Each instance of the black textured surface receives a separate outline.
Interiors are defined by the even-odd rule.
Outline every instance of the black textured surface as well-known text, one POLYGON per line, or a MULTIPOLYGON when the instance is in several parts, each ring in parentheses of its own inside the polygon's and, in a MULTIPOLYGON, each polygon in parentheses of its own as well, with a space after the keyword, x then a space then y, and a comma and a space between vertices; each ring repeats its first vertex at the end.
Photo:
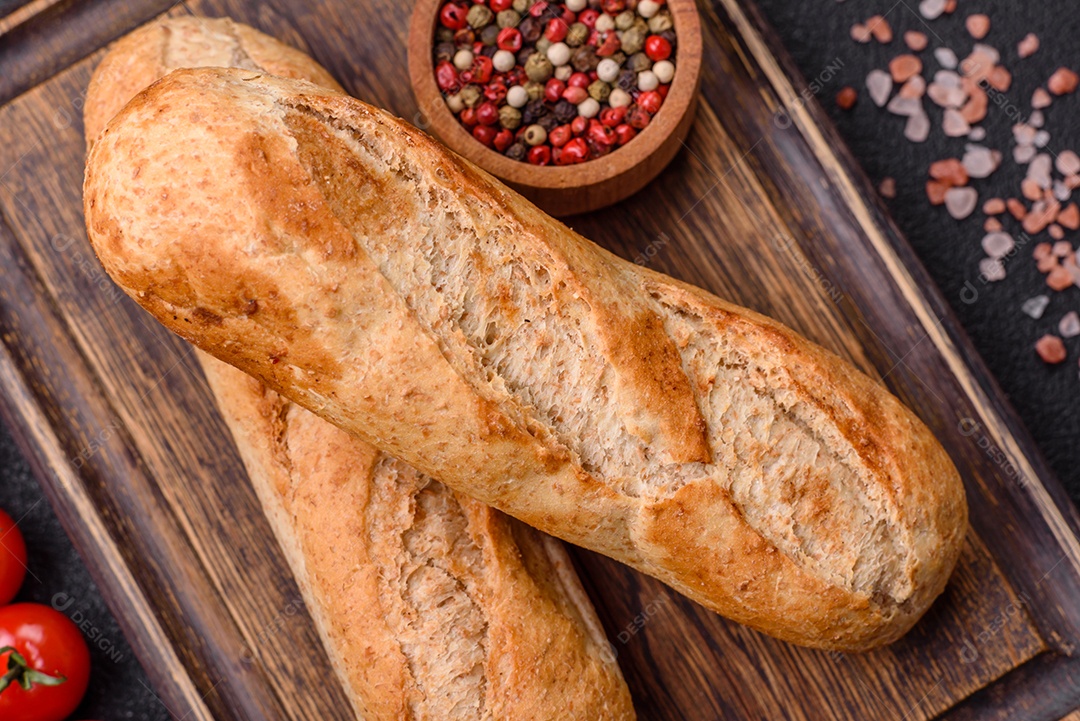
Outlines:
MULTIPOLYGON (((1080 354, 1080 337, 1066 340, 1069 357, 1058 366, 1047 366, 1034 354, 1034 342, 1043 334, 1056 331, 1058 321, 1068 310, 1080 310, 1080 289, 1073 287, 1059 294, 1047 288, 1030 255, 1035 243, 1051 240, 1043 231, 1007 262, 1008 278, 993 284, 979 281, 983 215, 978 211, 964 221, 954 221, 942 207, 931 207, 924 192, 930 164, 935 160, 963 155, 966 138, 947 138, 941 130, 942 111, 928 100, 924 100, 934 127, 928 142, 913 145, 903 137, 904 119, 873 105, 865 88, 865 75, 874 68, 887 69, 889 59, 909 51, 901 38, 905 30, 925 32, 931 44, 920 55, 928 82, 939 67, 931 54, 936 46, 950 47, 963 60, 977 41, 999 48, 1003 64, 1013 73, 1013 82, 999 106, 991 102, 985 122, 987 136, 980 144, 1003 151, 1004 163, 990 178, 970 182, 983 199, 1017 197, 1026 168, 1012 161, 1012 124, 1030 113, 1031 94, 1061 65, 1080 72, 1080 8, 1074 0, 1042 0, 1034 2, 959 0, 957 12, 926 22, 918 13, 918 0, 757 0, 808 81, 818 80, 820 100, 872 180, 895 177, 898 197, 885 202, 957 314, 1074 501, 1080 501, 1080 382, 1077 359, 1080 354), (890 44, 858 44, 850 38, 851 26, 874 15, 884 15, 895 35, 890 44), (991 30, 984 40, 976 41, 965 30, 964 19, 975 12, 991 17, 991 30), (1042 319, 1035 320, 1020 312, 1022 302, 1042 293, 1052 299, 1042 319), (836 107, 834 96, 846 84, 859 90, 858 104, 849 112, 836 107), (1020 60, 1015 46, 1030 31, 1042 41, 1038 53, 1020 60), (961 294, 969 282, 978 295, 961 294)), ((1080 94, 1058 98, 1044 111, 1051 140, 1046 149, 1056 153, 1070 148, 1080 152, 1080 94)), ((1007 216, 1004 229, 1019 234, 1019 224, 1007 216)), ((1078 233, 1065 236, 1075 247, 1078 233)))
POLYGON ((61 528, 42 492, 4 427, 0 426, 0 506, 16 520, 28 546, 28 574, 16 602, 34 602, 52 606, 65 613, 83 629, 92 653, 92 675, 87 697, 73 719, 164 721, 171 717, 149 688, 146 676, 100 596, 80 558, 61 528))

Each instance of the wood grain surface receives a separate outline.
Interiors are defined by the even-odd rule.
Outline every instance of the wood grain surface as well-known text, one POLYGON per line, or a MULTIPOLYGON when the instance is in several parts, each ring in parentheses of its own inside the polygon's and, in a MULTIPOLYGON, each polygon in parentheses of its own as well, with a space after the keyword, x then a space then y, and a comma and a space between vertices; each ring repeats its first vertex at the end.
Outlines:
MULTIPOLYGON (((660 177, 631 199, 604 211, 571 219, 571 225, 616 253, 692 282, 785 322, 881 379, 934 429, 963 473, 972 510, 972 528, 959 569, 944 596, 910 635, 886 650, 854 656, 797 649, 725 621, 647 578, 594 554, 575 550, 576 561, 622 665, 642 719, 1024 719, 1058 721, 1080 706, 1080 667, 1072 657, 1080 632, 1080 547, 1076 514, 937 293, 752 6, 733 0, 701 5, 704 48, 699 116, 682 152, 660 177)), ((16 68, 38 68, 25 77, 2 75, 0 95, 32 88, 0 109, 0 394, 3 406, 63 522, 72 534, 174 717, 193 719, 350 719, 342 690, 328 680, 329 665, 188 347, 156 325, 110 283, 89 250, 81 216, 82 98, 101 49, 56 73, 25 57, 16 68)), ((314 54, 355 95, 411 119, 419 116, 408 83, 404 49, 410 6, 396 2, 192 0, 171 11, 233 16, 314 54)), ((141 0, 117 9, 105 0, 99 18, 76 31, 87 16, 69 10, 48 20, 51 36, 99 48, 161 5, 141 0)))

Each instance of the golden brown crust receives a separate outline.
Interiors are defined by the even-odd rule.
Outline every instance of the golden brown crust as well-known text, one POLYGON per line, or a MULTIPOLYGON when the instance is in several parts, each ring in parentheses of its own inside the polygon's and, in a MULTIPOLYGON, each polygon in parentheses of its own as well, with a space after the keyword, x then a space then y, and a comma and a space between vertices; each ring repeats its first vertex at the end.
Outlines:
MULTIPOLYGON (((445 488, 286 400, 246 374, 200 351, 198 357, 262 504, 360 719, 549 719, 556 708, 564 718, 625 720, 635 718, 630 696, 594 612, 558 542, 471 499, 453 496, 445 488), (439 593, 450 579, 472 590, 433 598, 423 586, 424 578, 439 593), (424 570, 430 565, 444 575, 424 570)), ((87 97, 85 124, 88 139, 98 136, 105 123, 133 96, 177 65, 234 64, 338 86, 311 58, 230 19, 184 18, 152 23, 118 41, 94 74, 87 97)), ((199 306, 191 316, 198 323, 219 328, 224 322, 218 312, 199 306)), ((249 315, 273 313, 249 296, 234 311, 249 315)), ((283 325, 294 321, 294 313, 273 316, 283 325)), ((334 360, 308 361, 329 368, 334 360)))
POLYGON ((106 130, 88 163, 85 198, 89 234, 108 272, 166 326, 327 419, 462 491, 555 535, 627 562, 725 615, 797 644, 858 651, 893 640, 909 629, 942 590, 959 553, 966 527, 966 503, 956 469, 924 425, 879 385, 784 327, 696 289, 622 261, 588 242, 410 126, 356 100, 310 86, 237 71, 175 72, 138 98, 106 130), (198 162, 172 150, 166 140, 180 136, 200 145, 198 162))

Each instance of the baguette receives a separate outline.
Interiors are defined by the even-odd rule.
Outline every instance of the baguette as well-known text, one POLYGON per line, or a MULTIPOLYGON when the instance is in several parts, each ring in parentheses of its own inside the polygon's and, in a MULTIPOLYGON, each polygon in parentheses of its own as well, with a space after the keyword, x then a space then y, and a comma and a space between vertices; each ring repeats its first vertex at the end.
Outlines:
POLYGON ((331 90, 245 70, 175 71, 137 98, 109 124, 89 157, 84 194, 89 236, 105 268, 125 291, 174 332, 335 424, 452 487, 554 535, 628 563, 725 616, 799 645, 862 651, 892 641, 908 630, 941 592, 956 562, 966 530, 967 510, 962 484, 951 461, 926 427, 878 383, 778 323, 608 253, 552 219, 500 183, 398 118, 331 90))
MULTIPOLYGON (((463 496, 303 410, 230 365, 197 350, 198 358, 268 517, 359 719, 543 719, 558 718, 633 720, 631 698, 594 611, 560 543, 472 499, 463 496)), ((228 65, 312 80, 325 87, 339 87, 329 74, 307 56, 247 26, 224 19, 177 17, 146 25, 117 42, 98 67, 89 87, 84 117, 88 147, 109 119, 141 90, 176 67, 228 65)))

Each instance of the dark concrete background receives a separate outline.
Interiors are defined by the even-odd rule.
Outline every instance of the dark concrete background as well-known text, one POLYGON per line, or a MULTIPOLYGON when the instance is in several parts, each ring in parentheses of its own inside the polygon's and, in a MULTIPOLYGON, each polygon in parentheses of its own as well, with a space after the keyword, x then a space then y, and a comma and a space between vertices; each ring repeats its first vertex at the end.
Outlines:
MULTIPOLYGON (((1080 7, 1072 0, 1025 2, 961 0, 956 13, 925 24, 917 14, 917 0, 757 0, 807 78, 816 78, 839 59, 843 68, 824 85, 819 97, 870 177, 876 181, 888 176, 896 178, 898 195, 887 204, 959 316, 1075 501, 1080 498, 1080 391, 1077 363, 1080 337, 1067 342, 1070 358, 1058 367, 1048 368, 1033 354, 1033 342, 1054 327, 1065 311, 1080 308, 1080 288, 1054 294, 1044 318, 1037 322, 1019 312, 1021 302, 1046 290, 1027 252, 1011 260, 1007 280, 987 286, 977 282, 982 216, 956 221, 926 202, 924 185, 931 161, 963 154, 964 139, 949 139, 936 130, 928 142, 915 146, 902 138, 903 120, 870 104, 863 83, 866 73, 904 51, 902 31, 916 29, 928 34, 932 45, 921 54, 929 77, 936 68, 930 50, 942 43, 964 58, 974 42, 963 27, 963 17, 976 11, 990 15, 993 25, 985 41, 998 47, 1015 80, 1006 95, 1026 116, 1031 92, 1062 64, 1080 70, 1080 7), (889 45, 860 45, 849 39, 850 26, 875 14, 885 15, 897 38, 889 45), (1028 31, 1038 34, 1043 44, 1036 56, 1020 61, 1014 47, 1028 31), (860 90, 859 104, 850 112, 838 110, 832 98, 844 84, 860 90), (960 291, 968 281, 978 284, 980 298, 972 303, 961 302, 960 291)), ((93 647, 94 667, 89 695, 76 718, 163 720, 170 716, 148 688, 145 676, 6 431, 0 427, 0 506, 17 519, 30 547, 29 566, 35 577, 29 577, 19 600, 53 603, 54 598, 70 604, 65 611, 99 630, 101 643, 93 647)), ((1007 158, 1001 169, 989 179, 974 182, 982 198, 1015 196, 1024 171, 1010 162, 1012 117, 991 105, 984 144, 1002 149, 1007 158)), ((1058 99, 1045 113, 1053 149, 1080 148, 1079 96, 1058 99)), ((940 125, 940 112, 927 102, 936 127, 940 125)))

